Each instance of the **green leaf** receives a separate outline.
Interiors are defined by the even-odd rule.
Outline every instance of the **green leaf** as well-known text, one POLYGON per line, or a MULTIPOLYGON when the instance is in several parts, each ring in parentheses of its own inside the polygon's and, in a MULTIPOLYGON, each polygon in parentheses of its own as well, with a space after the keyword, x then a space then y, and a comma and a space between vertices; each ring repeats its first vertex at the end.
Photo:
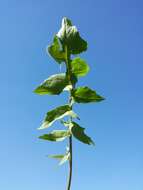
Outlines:
POLYGON ((72 25, 71 21, 67 18, 63 18, 62 23, 62 25, 60 30, 57 35, 61 42, 63 46, 67 45, 68 49, 69 50, 71 54, 78 54, 82 52, 87 50, 87 42, 81 38, 79 33, 76 27, 72 25))
POLYGON ((70 106, 68 105, 63 105, 65 106, 61 106, 54 109, 48 112, 47 113, 45 118, 42 124, 39 129, 44 129, 49 127, 57 120, 61 119, 66 116, 70 116, 74 118, 75 118, 79 117, 72 111, 70 106))
POLYGON ((62 50, 62 45, 60 41, 56 35, 53 40, 52 46, 51 44, 47 49, 47 53, 48 51, 50 55, 59 63, 64 62, 66 58, 65 52, 62 50))
POLYGON ((73 90, 72 93, 73 98, 75 102, 80 103, 86 103, 95 102, 99 102, 103 100, 104 100, 104 98, 97 94, 96 91, 89 89, 91 88, 85 87, 80 87, 78 88, 73 90))
POLYGON ((66 130, 55 130, 51 133, 47 134, 45 134, 39 137, 41 139, 51 141, 62 141, 66 138, 70 136, 70 131, 66 130))
POLYGON ((47 157, 56 159, 60 160, 59 165, 61 165, 65 163, 65 162, 69 160, 70 156, 70 153, 68 152, 64 155, 50 155, 47 157))
POLYGON ((56 74, 51 76, 47 79, 34 90, 35 93, 41 95, 45 95, 47 94, 52 95, 56 95, 60 94, 63 90, 68 84, 68 81, 65 73, 59 73, 61 74, 56 74))
POLYGON ((74 59, 71 61, 71 71, 75 76, 80 77, 85 76, 89 71, 89 67, 84 60, 78 57, 74 59))
POLYGON ((74 137, 80 141, 84 143, 89 145, 93 144, 94 146, 94 143, 91 138, 87 136, 84 132, 85 129, 79 126, 77 123, 73 122, 72 121, 71 130, 71 131, 74 137))
POLYGON ((61 154, 59 155, 48 155, 49 158, 52 158, 60 160, 64 158, 62 157, 66 156, 61 154))

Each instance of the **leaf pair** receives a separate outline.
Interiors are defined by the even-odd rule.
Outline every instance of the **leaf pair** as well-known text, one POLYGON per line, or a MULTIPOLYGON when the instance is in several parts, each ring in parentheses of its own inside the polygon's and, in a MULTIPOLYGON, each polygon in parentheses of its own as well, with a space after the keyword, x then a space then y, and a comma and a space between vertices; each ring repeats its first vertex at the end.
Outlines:
POLYGON ((71 135, 72 135, 78 140, 84 143, 89 145, 93 144, 94 146, 94 143, 91 138, 87 136, 84 132, 85 129, 81 127, 75 122, 71 122, 69 123, 65 123, 65 126, 68 126, 68 129, 66 130, 55 130, 51 133, 47 134, 45 134, 39 137, 39 138, 45 140, 58 142, 56 141, 62 141, 64 140, 71 135))
POLYGON ((68 51, 72 54, 78 54, 82 52, 87 50, 87 42, 81 38, 79 33, 76 27, 72 25, 71 21, 65 17, 64 19, 63 17, 61 29, 59 31, 57 35, 60 40, 62 45, 65 46, 65 44, 68 48, 68 51))
POLYGON ((79 33, 76 27, 72 25, 71 21, 68 19, 63 17, 62 24, 61 28, 57 34, 57 35, 54 36, 53 43, 47 48, 47 52, 59 63, 64 62, 66 59, 65 46, 67 46, 70 54, 78 54, 84 51, 86 51, 87 47, 87 42, 81 38, 79 33))
MULTIPOLYGON (((69 82, 68 78, 65 73, 59 73, 61 74, 56 74, 51 76, 39 85, 34 91, 36 93, 40 95, 47 95, 45 94, 53 95, 57 95, 61 93, 68 85, 69 87, 69 82)), ((86 75, 89 71, 89 67, 85 62, 85 61, 79 58, 76 58, 72 60, 70 64, 71 64, 71 72, 74 77, 73 78, 73 83, 76 83, 77 81, 75 77, 80 77, 86 75)))

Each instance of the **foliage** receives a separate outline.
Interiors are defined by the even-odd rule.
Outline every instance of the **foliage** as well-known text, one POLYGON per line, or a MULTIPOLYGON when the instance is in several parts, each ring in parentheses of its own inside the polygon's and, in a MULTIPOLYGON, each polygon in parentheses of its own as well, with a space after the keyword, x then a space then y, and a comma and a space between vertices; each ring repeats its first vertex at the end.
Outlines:
POLYGON ((71 21, 67 18, 63 18, 61 28, 58 33, 54 36, 53 41, 50 46, 47 47, 47 51, 55 61, 59 64, 64 63, 66 68, 66 73, 59 73, 51 76, 39 85, 34 91, 36 94, 43 95, 58 95, 66 89, 69 93, 69 100, 67 104, 58 107, 48 111, 39 129, 45 129, 50 127, 56 121, 60 121, 66 128, 66 130, 55 130, 47 134, 38 137, 43 140, 57 142, 62 141, 68 138, 69 140, 69 146, 64 154, 54 155, 48 157, 60 160, 60 165, 68 161, 69 161, 70 170, 68 183, 67 190, 70 190, 71 185, 72 165, 72 137, 74 137, 82 143, 90 145, 94 145, 93 141, 90 137, 85 134, 85 129, 83 128, 72 119, 76 118, 79 119, 77 115, 73 110, 74 103, 89 103, 93 102, 97 103, 105 99, 101 96, 94 90, 86 86, 82 87, 76 87, 79 78, 87 75, 90 69, 86 61, 78 57, 71 59, 71 55, 78 55, 83 52, 87 50, 87 42, 80 36, 79 32, 75 26, 73 26, 71 21))

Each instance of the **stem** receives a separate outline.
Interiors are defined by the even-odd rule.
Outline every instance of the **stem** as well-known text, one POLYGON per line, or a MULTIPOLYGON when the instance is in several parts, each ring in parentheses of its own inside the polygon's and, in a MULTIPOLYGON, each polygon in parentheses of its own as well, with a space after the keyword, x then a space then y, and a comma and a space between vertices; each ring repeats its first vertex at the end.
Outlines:
MULTIPOLYGON (((69 138, 69 150, 70 154, 69 163, 69 173, 67 185, 67 190, 70 190, 71 188, 72 174, 72 134, 69 138)), ((68 79, 73 89, 73 85, 72 85, 70 73, 71 73, 70 70, 71 69, 70 66, 70 55, 69 55, 67 46, 65 46, 66 59, 67 73, 68 79)), ((70 90, 69 100, 69 104, 71 107, 72 110, 71 100, 72 100, 71 92, 70 90)), ((70 116, 70 121, 72 121, 72 119, 70 116)))
POLYGON ((70 190, 72 177, 72 136, 70 136, 69 139, 69 149, 70 153, 69 166, 69 172, 68 183, 67 190, 70 190))

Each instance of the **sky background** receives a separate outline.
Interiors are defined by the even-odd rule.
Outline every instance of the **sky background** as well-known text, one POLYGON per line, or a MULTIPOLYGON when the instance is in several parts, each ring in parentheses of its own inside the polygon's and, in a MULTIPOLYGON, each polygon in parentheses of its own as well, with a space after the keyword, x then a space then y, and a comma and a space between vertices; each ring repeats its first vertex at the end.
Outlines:
MULTIPOLYGON (((81 78, 79 85, 87 85, 94 89, 100 94, 106 97, 106 101, 96 104, 76 105, 75 110, 81 118, 80 125, 86 128, 86 133, 92 137, 96 143, 96 147, 85 145, 74 139, 74 162, 72 190, 142 190, 143 186, 143 0, 138 0, 68 0, 0 0, 0 84, 1 88, 0 109, 1 134, 0 141, 0 190, 62 190, 66 189, 67 165, 58 168, 57 162, 46 157, 47 154, 62 153, 65 151, 66 142, 56 143, 41 141, 37 137, 53 129, 40 131, 37 130, 44 116, 47 111, 66 102, 67 100, 67 93, 59 96, 38 96, 32 92, 34 88, 50 75, 60 72, 59 67, 53 59, 46 54, 45 50, 46 46, 52 42, 53 35, 59 30, 63 16, 68 16, 78 28, 82 37, 88 41, 89 47, 87 52, 81 55, 90 65, 91 71, 85 78, 81 78)), ((57 122, 52 129, 62 128, 57 122)))

